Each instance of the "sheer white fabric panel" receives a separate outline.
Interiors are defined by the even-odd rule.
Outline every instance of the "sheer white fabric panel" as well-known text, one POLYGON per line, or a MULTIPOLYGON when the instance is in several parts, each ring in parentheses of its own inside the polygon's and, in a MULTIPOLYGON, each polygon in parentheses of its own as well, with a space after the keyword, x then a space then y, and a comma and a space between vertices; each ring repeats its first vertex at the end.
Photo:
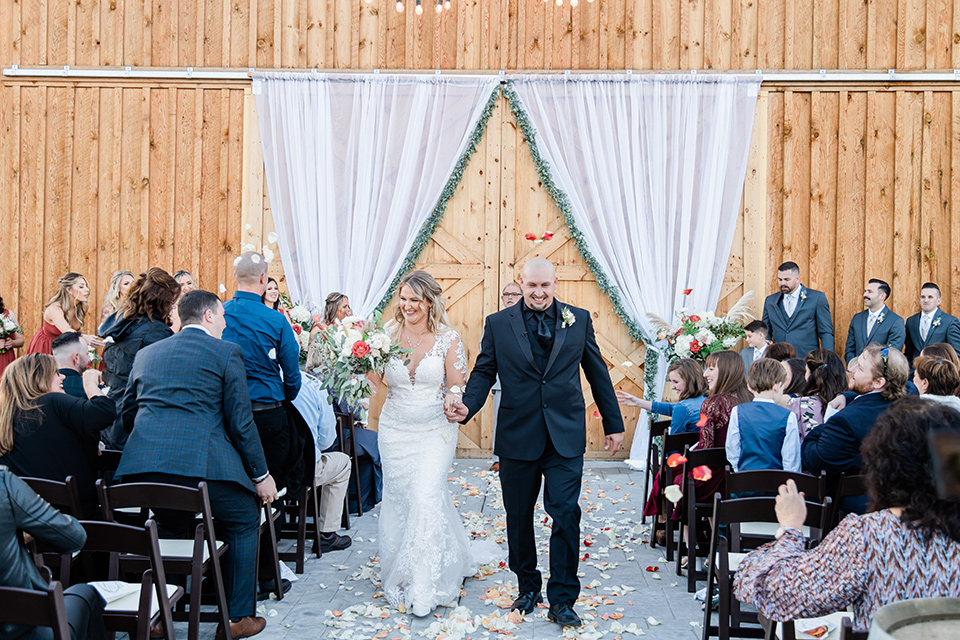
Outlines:
POLYGON ((255 74, 255 90, 268 188, 282 262, 292 298, 320 305, 332 290, 346 293, 356 314, 370 314, 384 296, 420 230, 436 206, 443 189, 466 146, 483 109, 500 78, 464 78, 430 75, 324 75, 286 72, 255 74))
MULTIPOLYGON (((574 219, 595 259, 619 291, 624 308, 651 339, 657 334, 645 315, 650 311, 671 322, 674 312, 685 304, 694 309, 714 309, 718 304, 738 214, 746 169, 755 105, 761 79, 751 76, 653 76, 629 77, 621 76, 513 77, 515 89, 537 132, 537 141, 557 186, 568 195, 574 219), (693 290, 684 300, 684 288, 693 290)), ((634 460, 645 460, 647 418, 643 411, 630 456, 634 460)), ((655 389, 662 388, 666 366, 662 360, 655 389)))

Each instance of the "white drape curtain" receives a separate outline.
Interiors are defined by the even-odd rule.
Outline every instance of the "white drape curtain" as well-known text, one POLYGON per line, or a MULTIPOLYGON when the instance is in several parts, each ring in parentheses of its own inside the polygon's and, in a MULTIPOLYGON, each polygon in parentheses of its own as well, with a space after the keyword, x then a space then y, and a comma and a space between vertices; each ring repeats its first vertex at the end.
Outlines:
MULTIPOLYGON (((513 76, 515 90, 537 133, 537 142, 557 187, 568 195, 574 220, 597 262, 618 290, 625 311, 638 323, 649 339, 657 336, 646 315, 650 311, 671 322, 675 311, 684 306, 700 310, 714 310, 718 302, 735 229, 744 181, 755 106, 761 79, 753 76, 596 76, 513 76), (685 298, 684 289, 693 289, 685 298)), ((637 462, 646 460, 646 412, 641 414, 630 457, 637 462)), ((655 389, 662 389, 666 366, 661 357, 655 389)))
POLYGON ((254 86, 263 146, 267 185, 286 279, 293 299, 321 305, 326 295, 335 290, 348 295, 354 312, 363 316, 372 312, 383 298, 422 226, 429 218, 499 78, 459 78, 455 76, 366 74, 340 75, 284 72, 254 74, 254 86))

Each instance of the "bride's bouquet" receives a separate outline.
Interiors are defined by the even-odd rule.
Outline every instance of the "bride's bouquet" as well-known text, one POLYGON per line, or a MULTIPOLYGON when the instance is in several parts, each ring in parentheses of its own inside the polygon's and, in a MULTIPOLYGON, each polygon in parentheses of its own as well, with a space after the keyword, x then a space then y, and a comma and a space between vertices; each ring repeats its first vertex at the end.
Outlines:
MULTIPOLYGON (((21 330, 15 321, 6 314, 0 315, 0 341, 4 341, 21 330)), ((7 349, 4 348, 0 348, 0 354, 6 353, 7 349)))
POLYGON ((378 313, 368 319, 352 316, 339 320, 316 336, 315 342, 320 354, 321 364, 318 371, 323 385, 334 392, 327 398, 332 404, 334 397, 354 407, 361 406, 361 416, 365 417, 365 411, 360 404, 362 400, 372 395, 372 388, 365 374, 372 372, 382 373, 389 359, 394 356, 407 353, 391 337, 387 329, 383 326, 378 313))

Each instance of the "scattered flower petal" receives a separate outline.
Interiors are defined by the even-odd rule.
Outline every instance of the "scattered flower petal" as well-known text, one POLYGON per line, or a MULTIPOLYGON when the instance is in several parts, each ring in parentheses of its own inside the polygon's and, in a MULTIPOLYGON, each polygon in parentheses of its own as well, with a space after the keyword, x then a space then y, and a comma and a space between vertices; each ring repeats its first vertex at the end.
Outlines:
POLYGON ((660 568, 655 566, 647 566, 645 570, 648 572, 656 572, 660 570, 660 568))
POLYGON ((690 288, 683 290, 683 295, 690 295, 692 291, 692 289, 690 288))
POLYGON ((647 619, 647 623, 651 626, 658 626, 662 624, 662 622, 657 620, 651 616, 650 615, 647 619))
POLYGON ((549 231, 545 231, 542 237, 542 239, 550 241, 556 233, 552 231, 547 230, 549 231))
POLYGON ((537 238, 534 234, 530 233, 528 233, 525 235, 525 239, 530 240, 537 240, 537 238))
POLYGON ((276 349, 272 347, 268 353, 268 357, 272 360, 276 360, 276 349))
POLYGON ((707 417, 705 414, 701 413, 699 421, 695 424, 699 428, 701 428, 706 425, 707 421, 707 417))
POLYGON ((259 264, 261 259, 260 255, 256 254, 255 254, 250 257, 251 261, 255 264, 259 264))
POLYGON ((706 481, 712 478, 712 473, 711 468, 705 465, 700 466, 696 467, 692 470, 692 475, 695 480, 700 481, 706 481))
POLYGON ((596 410, 593 413, 593 417, 596 418, 600 418, 600 412, 596 410))
POLYGON ((218 286, 218 290, 221 294, 226 292, 226 288, 224 284, 222 283, 221 282, 218 286))
POLYGON ((682 498, 683 494, 680 488, 676 485, 671 484, 664 490, 664 494, 667 499, 674 503, 678 502, 682 498))
POLYGON ((271 231, 268 235, 267 237, 268 241, 268 243, 272 244, 276 244, 278 240, 278 236, 276 232, 271 231))
POLYGON ((275 255, 271 249, 265 245, 262 251, 264 258, 267 263, 272 262, 275 257, 275 255))
POLYGON ((667 466, 673 468, 677 467, 687 462, 687 460, 682 454, 678 453, 673 453, 668 457, 667 462, 667 466))

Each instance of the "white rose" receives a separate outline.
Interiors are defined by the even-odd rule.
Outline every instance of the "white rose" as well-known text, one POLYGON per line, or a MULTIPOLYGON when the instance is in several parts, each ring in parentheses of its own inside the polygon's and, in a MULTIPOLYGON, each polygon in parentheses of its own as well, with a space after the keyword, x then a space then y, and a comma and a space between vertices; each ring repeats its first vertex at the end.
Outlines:
POLYGON ((294 322, 301 323, 309 321, 311 317, 309 310, 302 305, 296 304, 290 311, 290 317, 294 322))
POLYGON ((726 348, 730 348, 734 346, 738 341, 740 339, 734 336, 730 336, 723 340, 723 346, 726 348))
POLYGON ((677 337, 674 347, 676 354, 683 358, 690 357, 691 354, 690 349, 690 345, 694 337, 684 334, 677 337))
POLYGON ((701 344, 706 345, 711 344, 717 340, 715 334, 707 328, 703 327, 698 330, 696 334, 696 338, 701 344))

